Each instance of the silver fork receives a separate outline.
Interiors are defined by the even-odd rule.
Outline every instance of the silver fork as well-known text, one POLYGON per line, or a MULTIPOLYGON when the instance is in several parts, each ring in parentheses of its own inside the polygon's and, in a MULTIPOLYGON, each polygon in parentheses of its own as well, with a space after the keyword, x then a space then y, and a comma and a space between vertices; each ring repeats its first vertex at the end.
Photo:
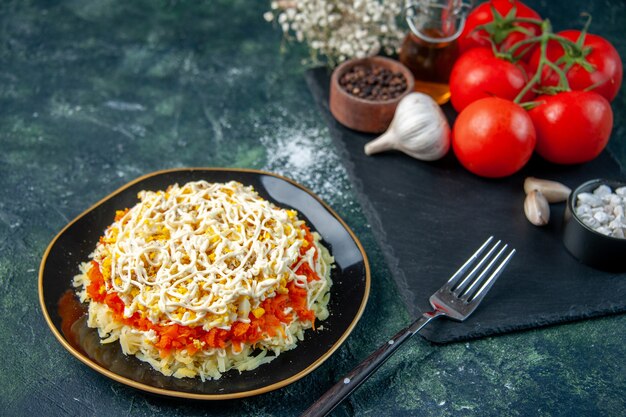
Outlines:
POLYGON ((503 243, 499 240, 492 245, 494 239, 492 235, 482 245, 441 288, 430 297, 430 303, 433 310, 424 314, 407 327, 400 331, 332 387, 309 408, 300 417, 324 416, 331 412, 338 404, 346 398, 371 375, 407 340, 434 319, 442 316, 459 321, 463 321, 471 315, 480 303, 515 253, 515 248, 507 252, 508 245, 503 243))

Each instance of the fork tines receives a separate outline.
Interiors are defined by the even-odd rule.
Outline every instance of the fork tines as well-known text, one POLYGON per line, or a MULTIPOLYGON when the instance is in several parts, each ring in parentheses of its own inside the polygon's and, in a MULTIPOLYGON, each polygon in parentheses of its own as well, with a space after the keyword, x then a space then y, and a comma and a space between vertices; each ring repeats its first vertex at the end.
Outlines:
POLYGON ((446 285, 451 292, 457 297, 467 302, 480 301, 492 286, 515 252, 515 249, 511 249, 501 262, 497 263, 504 255, 508 248, 508 244, 504 243, 500 240, 493 244, 494 237, 490 236, 481 246, 449 280, 446 285), (466 272, 472 268, 470 272, 466 274, 466 272), (486 251, 485 255, 479 258, 486 251))

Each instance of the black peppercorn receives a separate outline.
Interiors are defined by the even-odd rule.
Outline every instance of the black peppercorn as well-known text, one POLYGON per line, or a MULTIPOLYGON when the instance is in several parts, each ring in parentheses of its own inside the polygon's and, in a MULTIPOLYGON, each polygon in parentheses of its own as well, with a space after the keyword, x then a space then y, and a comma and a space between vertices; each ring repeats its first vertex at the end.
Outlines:
POLYGON ((366 100, 379 101, 391 100, 401 95, 406 91, 407 85, 407 81, 403 74, 399 72, 393 72, 381 66, 373 65, 369 66, 361 65, 355 65, 342 75, 339 80, 340 86, 347 92, 352 95, 366 100))

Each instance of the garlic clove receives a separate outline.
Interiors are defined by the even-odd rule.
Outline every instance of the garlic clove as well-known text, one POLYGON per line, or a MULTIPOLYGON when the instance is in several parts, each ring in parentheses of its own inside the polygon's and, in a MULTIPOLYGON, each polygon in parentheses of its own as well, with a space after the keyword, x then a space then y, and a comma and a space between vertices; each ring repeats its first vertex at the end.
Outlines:
POLYGON ((563 184, 556 181, 541 179, 533 177, 527 177, 524 182, 524 190, 527 195, 534 190, 540 191, 549 203, 558 203, 567 200, 571 192, 571 189, 563 184))
POLYGON ((398 150, 414 158, 427 161, 432 161, 442 158, 448 152, 450 145, 450 126, 439 105, 429 96, 425 94, 415 92, 406 96, 399 102, 392 121, 387 131, 379 137, 365 145, 365 154, 370 155, 389 150, 398 150))
POLYGON ((528 193, 524 202, 524 211, 527 218, 531 223, 537 226, 542 226, 548 224, 550 216, 550 209, 548 201, 540 191, 536 190, 533 190, 529 193, 528 193))

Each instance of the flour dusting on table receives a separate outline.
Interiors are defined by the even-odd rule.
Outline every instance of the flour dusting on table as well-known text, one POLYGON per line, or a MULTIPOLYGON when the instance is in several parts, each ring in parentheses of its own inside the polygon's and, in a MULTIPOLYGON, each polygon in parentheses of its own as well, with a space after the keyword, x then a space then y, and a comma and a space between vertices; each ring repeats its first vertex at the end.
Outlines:
POLYGON ((310 188, 327 202, 337 202, 343 199, 347 191, 347 174, 340 160, 333 149, 333 145, 326 129, 312 128, 305 125, 287 127, 282 127, 270 135, 266 135, 261 138, 261 142, 267 149, 267 161, 263 169, 268 171, 275 172, 290 178, 310 188))

